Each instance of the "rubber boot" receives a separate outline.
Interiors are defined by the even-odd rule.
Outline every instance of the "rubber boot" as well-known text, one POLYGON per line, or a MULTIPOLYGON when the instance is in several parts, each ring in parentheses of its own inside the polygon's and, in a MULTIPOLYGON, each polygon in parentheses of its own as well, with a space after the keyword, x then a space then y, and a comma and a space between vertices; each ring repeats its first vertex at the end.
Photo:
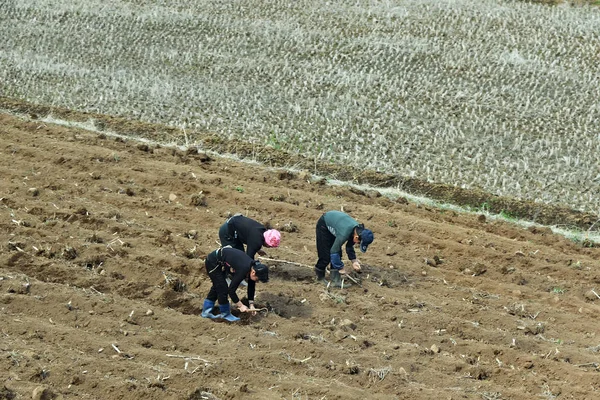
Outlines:
MULTIPOLYGON (((332 269, 330 270, 331 286, 339 288, 343 287, 342 286, 342 277, 339 271, 340 270, 336 270, 332 269)), ((344 283, 343 288, 347 288, 353 285, 345 280, 344 279, 344 283)))
POLYGON ((325 270, 321 270, 316 268, 314 269, 315 273, 315 279, 317 283, 327 284, 327 282, 325 278, 325 270))
POLYGON ((203 305, 203 307, 202 312, 200 317, 213 319, 218 318, 218 315, 214 315, 212 312, 213 309, 215 304, 215 301, 210 301, 212 300, 205 299, 203 305))
POLYGON ((224 319, 229 322, 235 322, 240 321, 240 318, 236 317, 235 316, 231 314, 231 310, 229 302, 228 304, 224 304, 224 305, 220 304, 219 307, 221 313, 218 317, 224 319))

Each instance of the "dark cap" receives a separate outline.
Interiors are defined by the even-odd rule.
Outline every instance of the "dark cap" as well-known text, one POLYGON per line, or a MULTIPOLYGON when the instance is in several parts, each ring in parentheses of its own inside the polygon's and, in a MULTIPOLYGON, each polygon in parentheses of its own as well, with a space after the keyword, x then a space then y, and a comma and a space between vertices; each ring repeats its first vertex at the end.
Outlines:
POLYGON ((253 266, 251 267, 254 269, 255 273, 259 280, 261 282, 265 283, 269 281, 269 271, 268 266, 259 262, 255 262, 253 266))
POLYGON ((373 242, 374 238, 374 236, 371 230, 367 229, 362 229, 362 230, 359 236, 361 237, 360 248, 361 252, 365 253, 366 252, 369 245, 373 242))

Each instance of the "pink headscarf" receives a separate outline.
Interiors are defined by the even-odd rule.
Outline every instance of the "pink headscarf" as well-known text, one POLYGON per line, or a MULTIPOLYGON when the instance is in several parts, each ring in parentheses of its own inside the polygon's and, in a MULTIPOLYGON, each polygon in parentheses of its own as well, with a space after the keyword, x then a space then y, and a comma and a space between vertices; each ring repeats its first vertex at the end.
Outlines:
POLYGON ((274 229, 271 229, 264 232, 264 240, 266 244, 270 247, 278 247, 280 243, 281 237, 280 232, 274 229))

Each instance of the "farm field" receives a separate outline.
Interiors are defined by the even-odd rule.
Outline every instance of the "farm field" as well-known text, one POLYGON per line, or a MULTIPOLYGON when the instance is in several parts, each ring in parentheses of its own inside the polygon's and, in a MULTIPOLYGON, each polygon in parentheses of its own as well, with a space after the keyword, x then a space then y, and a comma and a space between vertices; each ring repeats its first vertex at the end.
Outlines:
POLYGON ((306 171, 288 172, 185 149, 160 146, 0 113, 0 399, 418 399, 597 399, 600 391, 599 249, 573 242, 542 227, 525 228, 473 214, 438 209, 402 199, 392 200, 373 191, 330 185, 306 171), (257 306, 267 309, 232 326, 198 317, 210 284, 201 260, 217 246, 218 228, 229 214, 241 212, 282 231, 282 245, 268 251, 271 282, 258 285, 257 306), (361 258, 366 270, 356 277, 362 285, 330 290, 313 282, 310 266, 315 262, 314 226, 321 213, 331 209, 343 209, 375 232, 375 241, 361 258))
POLYGON ((179 130, 178 144, 200 140, 207 131, 225 138, 287 151, 316 163, 329 162, 440 184, 600 214, 600 170, 598 165, 600 113, 600 9, 575 0, 556 7, 522 1, 477 0, 311 1, 278 2, 259 0, 233 1, 180 0, 173 2, 138 0, 80 0, 70 1, 8 0, 0 5, 0 96, 40 105, 117 116, 144 122, 165 124, 179 130))
POLYGON ((600 249, 597 239, 599 217, 600 13, 595 1, 542 1, 533 3, 563 3, 556 8, 522 1, 462 0, 241 2, 114 0, 37 1, 0 1, 0 214, 0 400, 9 399, 471 399, 596 399, 600 397, 600 249), (237 211, 282 231, 282 245, 262 260, 271 267, 271 282, 258 285, 258 316, 241 315, 241 324, 218 323, 198 316, 210 285, 203 259, 218 246, 218 227, 237 211), (350 288, 330 289, 313 281, 315 222, 325 210, 342 209, 374 231, 375 241, 361 258, 365 268, 350 288), (471 214, 433 206, 409 196, 382 196, 396 189, 467 207, 471 214), (488 212, 545 224, 526 227, 492 217, 488 212), (557 228, 577 229, 574 237, 559 236, 557 228))

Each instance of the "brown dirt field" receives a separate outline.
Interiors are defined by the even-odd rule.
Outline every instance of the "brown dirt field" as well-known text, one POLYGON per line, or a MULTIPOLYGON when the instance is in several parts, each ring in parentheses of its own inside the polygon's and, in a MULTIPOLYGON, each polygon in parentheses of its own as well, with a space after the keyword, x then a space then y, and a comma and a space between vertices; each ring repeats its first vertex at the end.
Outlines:
POLYGON ((111 138, 104 135, 0 114, 0 379, 0 398, 171 399, 592 399, 600 398, 600 299, 599 248, 581 246, 545 228, 525 228, 471 214, 459 214, 404 201, 392 201, 373 192, 327 185, 305 173, 291 173, 185 151, 111 138), (268 250, 272 281, 258 285, 257 306, 268 309, 253 317, 244 315, 241 324, 224 324, 198 317, 210 282, 204 271, 203 258, 217 247, 217 230, 229 213, 241 212, 282 231, 282 246, 268 250), (359 277, 363 286, 329 290, 313 282, 310 266, 316 261, 314 234, 316 221, 325 210, 342 208, 375 232, 375 241, 361 258, 366 267, 359 277))

